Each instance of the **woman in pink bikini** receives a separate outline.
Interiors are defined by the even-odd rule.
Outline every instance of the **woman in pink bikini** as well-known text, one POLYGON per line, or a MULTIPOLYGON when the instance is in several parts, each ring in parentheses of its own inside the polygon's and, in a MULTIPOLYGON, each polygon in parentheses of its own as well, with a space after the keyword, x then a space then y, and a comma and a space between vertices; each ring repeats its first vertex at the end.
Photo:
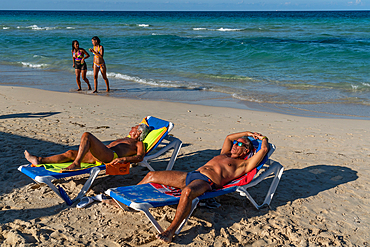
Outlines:
POLYGON ((99 69, 101 72, 102 76, 105 81, 107 89, 105 90, 108 92, 110 91, 108 77, 107 79, 106 71, 106 67, 105 62, 103 58, 104 52, 104 48, 100 44, 100 39, 96 36, 95 35, 92 39, 92 43, 94 47, 89 49, 90 52, 94 53, 93 69, 94 73, 94 89, 93 93, 97 93, 98 83, 98 79, 99 69))
POLYGON ((88 90, 91 90, 91 87, 89 81, 86 77, 87 70, 87 66, 85 62, 85 59, 89 58, 90 56, 84 49, 79 47, 79 43, 77 40, 73 40, 75 41, 72 41, 72 51, 73 66, 75 69, 76 78, 76 82, 78 86, 78 90, 76 91, 81 91, 81 84, 80 77, 82 74, 82 79, 86 82, 88 86, 88 90))

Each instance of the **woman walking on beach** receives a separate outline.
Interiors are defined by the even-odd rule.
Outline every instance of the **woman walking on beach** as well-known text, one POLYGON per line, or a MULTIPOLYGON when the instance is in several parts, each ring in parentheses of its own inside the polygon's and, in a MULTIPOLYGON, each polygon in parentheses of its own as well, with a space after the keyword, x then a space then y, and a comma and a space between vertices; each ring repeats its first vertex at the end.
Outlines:
POLYGON ((85 59, 89 58, 90 56, 84 49, 79 47, 79 43, 77 40, 73 40, 72 43, 72 51, 73 66, 75 69, 76 78, 76 82, 78 86, 78 90, 76 91, 81 91, 81 84, 80 77, 82 74, 82 79, 86 82, 88 86, 88 90, 91 90, 91 87, 89 81, 86 77, 87 70, 87 66, 85 62, 85 59))
POLYGON ((103 46, 100 45, 100 39, 96 36, 95 35, 92 39, 92 43, 94 47, 89 49, 89 51, 94 53, 93 69, 94 73, 94 89, 93 93, 97 93, 98 83, 98 79, 99 69, 101 72, 102 76, 105 81, 107 89, 105 90, 108 92, 110 91, 108 77, 107 79, 106 71, 106 67, 105 62, 103 58, 104 54, 104 50, 103 46))

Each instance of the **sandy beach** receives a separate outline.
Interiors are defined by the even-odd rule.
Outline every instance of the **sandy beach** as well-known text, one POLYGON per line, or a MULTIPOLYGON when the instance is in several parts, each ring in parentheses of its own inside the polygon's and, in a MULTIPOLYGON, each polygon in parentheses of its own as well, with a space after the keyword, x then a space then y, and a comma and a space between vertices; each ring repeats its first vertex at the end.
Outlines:
MULTIPOLYGON (((155 237, 156 231, 144 214, 129 209, 123 210, 105 203, 95 203, 83 209, 67 206, 46 184, 37 185, 28 177, 17 170, 18 166, 28 164, 23 154, 25 149, 36 155, 59 153, 78 146, 82 133, 91 132, 104 142, 109 142, 126 136, 132 126, 141 121, 144 116, 152 115, 172 122, 176 125, 171 133, 182 141, 183 145, 174 167, 175 170, 189 171, 194 170, 219 153, 225 136, 230 133, 247 130, 261 132, 278 148, 270 159, 283 165, 285 170, 269 209, 256 210, 247 200, 236 193, 218 197, 217 201, 222 205, 218 209, 197 208, 187 224, 169 246, 370 246, 370 121, 362 120, 311 118, 286 115, 274 113, 156 101, 124 99, 84 94, 55 92, 19 87, 1 86, 0 99, 0 164, 1 168, 0 185, 0 246, 160 246, 165 245, 155 237)), ((112 187, 134 185, 144 177, 148 170, 139 166, 133 166, 127 176, 108 176, 102 171, 87 195, 97 195, 112 187)), ((63 179, 58 181, 74 198, 87 178, 84 174, 79 177, 63 179)), ((168 226, 174 216, 176 206, 167 206, 150 210, 163 226, 168 226)), ((269 184, 267 180, 251 189, 250 193, 261 203, 269 184)), ((157 169, 164 169, 171 152, 152 162, 157 169)))

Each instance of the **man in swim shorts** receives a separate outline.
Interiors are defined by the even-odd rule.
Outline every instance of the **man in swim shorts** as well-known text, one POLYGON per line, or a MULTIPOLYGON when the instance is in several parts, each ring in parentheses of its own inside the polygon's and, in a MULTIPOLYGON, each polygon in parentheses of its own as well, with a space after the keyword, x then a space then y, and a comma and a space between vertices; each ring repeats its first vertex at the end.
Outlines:
POLYGON ((157 183, 178 188, 182 190, 180 199, 174 219, 168 228, 156 237, 168 243, 172 241, 173 236, 178 227, 185 218, 189 215, 193 199, 212 189, 221 187, 231 181, 241 176, 257 167, 267 153, 269 145, 267 137, 255 132, 246 131, 228 135, 225 140, 221 150, 221 154, 213 158, 195 171, 187 173, 182 171, 161 171, 149 172, 139 184, 152 183, 157 183), (245 157, 253 150, 253 146, 248 137, 249 136, 262 141, 261 149, 255 154, 246 160, 245 157))
POLYGON ((150 131, 149 127, 143 123, 132 127, 128 137, 114 141, 107 145, 105 145, 91 133, 86 132, 82 135, 80 145, 78 150, 69 150, 64 153, 47 157, 39 157, 31 155, 26 149, 24 153, 27 160, 35 165, 42 164, 61 163, 73 161, 71 165, 64 169, 64 171, 73 171, 81 169, 81 162, 94 164, 95 162, 108 163, 114 165, 118 163, 128 163, 126 162, 134 163, 141 162, 145 155, 145 149, 142 141, 150 131))
POLYGON ((203 174, 198 171, 194 171, 187 173, 185 185, 188 186, 192 181, 197 180, 197 179, 202 180, 206 182, 210 185, 212 189, 214 189, 216 188, 214 183, 213 182, 210 178, 203 174))

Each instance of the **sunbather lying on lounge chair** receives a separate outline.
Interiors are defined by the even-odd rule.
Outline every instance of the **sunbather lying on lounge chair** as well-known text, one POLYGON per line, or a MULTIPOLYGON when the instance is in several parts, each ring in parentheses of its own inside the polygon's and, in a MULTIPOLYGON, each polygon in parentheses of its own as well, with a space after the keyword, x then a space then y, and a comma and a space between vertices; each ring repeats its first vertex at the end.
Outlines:
POLYGON ((153 183, 157 183, 178 188, 182 190, 180 199, 174 219, 170 226, 163 232, 156 237, 168 243, 172 241, 173 236, 178 227, 181 223, 190 213, 192 205, 192 200, 206 192, 215 188, 221 187, 234 179, 239 177, 257 167, 267 153, 269 145, 267 137, 258 133, 246 131, 228 135, 225 140, 220 155, 216 156, 201 167, 195 171, 187 173, 180 171, 159 171, 149 172, 139 184, 153 183), (251 136, 256 139, 262 140, 262 145, 260 150, 250 158, 245 161, 245 157, 253 150, 253 145, 247 136, 251 136))
POLYGON ((86 132, 82 135, 80 145, 78 150, 69 150, 64 153, 47 157, 39 157, 31 155, 26 149, 24 153, 26 159, 34 165, 43 164, 61 163, 73 161, 71 165, 67 167, 64 171, 72 171, 81 169, 81 162, 94 164, 95 162, 106 163, 110 163, 114 165, 118 163, 128 163, 126 162, 134 163, 141 162, 145 155, 145 149, 142 141, 150 131, 149 127, 144 124, 140 124, 131 128, 129 135, 131 137, 126 137, 112 142, 108 145, 104 145, 100 140, 90 133, 86 132))

